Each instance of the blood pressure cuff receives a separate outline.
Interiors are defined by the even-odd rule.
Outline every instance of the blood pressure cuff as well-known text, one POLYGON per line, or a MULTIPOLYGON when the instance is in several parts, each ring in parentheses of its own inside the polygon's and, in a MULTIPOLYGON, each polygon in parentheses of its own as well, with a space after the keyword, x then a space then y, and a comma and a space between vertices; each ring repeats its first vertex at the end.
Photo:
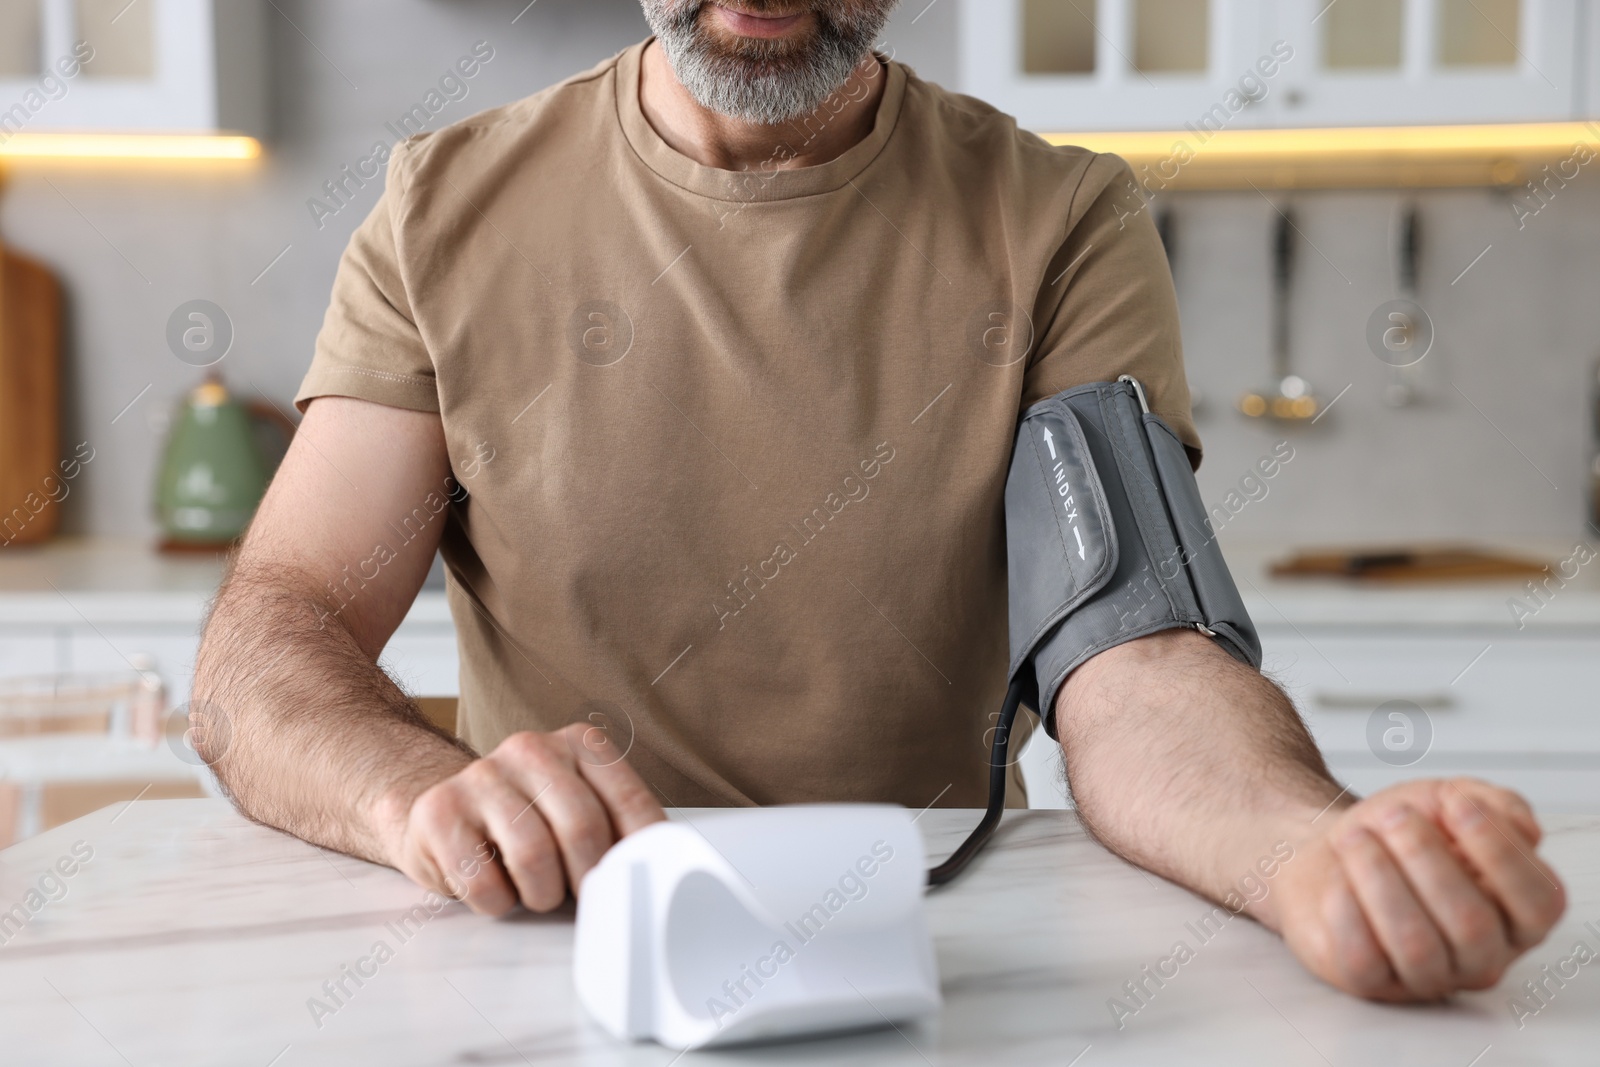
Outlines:
POLYGON ((1183 445, 1169 426, 1149 410, 1140 383, 1126 376, 1117 381, 1082 385, 1029 407, 1019 429, 1005 493, 1009 585, 1010 677, 1023 683, 1023 701, 1037 710, 1050 736, 1056 737, 1053 711, 1056 694, 1069 673, 1097 653, 1142 636, 1167 629, 1190 628, 1210 636, 1238 660, 1260 668, 1261 643, 1219 550, 1183 445))

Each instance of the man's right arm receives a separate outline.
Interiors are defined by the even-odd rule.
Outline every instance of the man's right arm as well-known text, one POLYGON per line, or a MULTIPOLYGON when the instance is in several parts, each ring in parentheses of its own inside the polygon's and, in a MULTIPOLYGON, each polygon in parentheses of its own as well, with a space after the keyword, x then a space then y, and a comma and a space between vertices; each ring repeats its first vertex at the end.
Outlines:
POLYGON ((217 596, 195 667, 193 706, 205 709, 205 731, 197 732, 198 746, 244 814, 314 843, 399 868, 420 884, 463 899, 478 911, 501 915, 519 902, 540 910, 557 906, 616 838, 665 816, 652 794, 627 764, 605 753, 605 736, 578 726, 552 734, 515 733, 485 758, 435 728, 376 663, 419 591, 440 540, 452 477, 439 416, 339 397, 313 401, 217 596), (393 530, 413 514, 431 517, 410 541, 396 545, 393 530))

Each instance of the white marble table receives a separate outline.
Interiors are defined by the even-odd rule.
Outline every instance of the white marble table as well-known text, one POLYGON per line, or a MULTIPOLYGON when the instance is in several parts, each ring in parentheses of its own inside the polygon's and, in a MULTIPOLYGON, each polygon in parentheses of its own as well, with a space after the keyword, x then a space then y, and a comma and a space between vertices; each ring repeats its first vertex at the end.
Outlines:
MULTIPOLYGON (((76 869, 22 927, 0 943, 0 1064, 292 1067, 315 1064, 512 1064, 669 1066, 677 1055, 654 1045, 619 1046, 585 1018, 570 981, 572 912, 492 922, 452 904, 402 942, 390 924, 424 895, 396 872, 319 850, 243 820, 220 800, 148 801, 109 808, 0 853, 0 910, 20 902, 63 857, 76 869), (318 1027, 307 1002, 381 939, 394 953, 318 1027)), ((1243 919, 1230 920, 1203 944, 1189 927, 1210 910, 1204 901, 1123 864, 1085 837, 1069 811, 1017 811, 962 881, 928 900, 946 1004, 941 1016, 904 1027, 808 1042, 685 1055, 682 1064, 1058 1065, 1249 1064, 1477 1067, 1594 1063, 1600 1060, 1600 960, 1579 969, 1520 1030, 1507 1003, 1545 965, 1556 966, 1580 938, 1600 951, 1600 816, 1555 819, 1544 852, 1568 880, 1573 905, 1564 924, 1496 989, 1432 1008, 1377 1007, 1339 995, 1302 973, 1275 938, 1243 919), (1195 954, 1118 1030, 1107 1002, 1183 939, 1195 954)), ((943 855, 974 822, 976 812, 933 809, 919 821, 933 855, 943 855)))

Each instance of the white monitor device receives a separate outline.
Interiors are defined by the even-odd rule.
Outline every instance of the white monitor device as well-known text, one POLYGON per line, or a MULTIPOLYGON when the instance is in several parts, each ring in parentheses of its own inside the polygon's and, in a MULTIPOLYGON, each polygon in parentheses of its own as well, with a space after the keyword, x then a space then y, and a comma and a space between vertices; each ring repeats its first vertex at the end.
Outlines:
POLYGON ((612 1034, 626 1040, 654 1040, 673 1049, 693 1048, 885 1025, 933 1012, 940 1007, 937 968, 922 906, 926 875, 923 844, 907 810, 899 806, 830 804, 747 809, 656 824, 629 836, 612 848, 580 885, 574 966, 577 991, 587 1010, 612 1034))

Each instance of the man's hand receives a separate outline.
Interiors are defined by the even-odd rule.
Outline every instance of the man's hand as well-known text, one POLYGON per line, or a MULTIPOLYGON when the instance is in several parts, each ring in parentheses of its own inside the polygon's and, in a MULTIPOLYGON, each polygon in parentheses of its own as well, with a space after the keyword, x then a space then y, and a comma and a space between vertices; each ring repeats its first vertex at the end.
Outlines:
POLYGON ((524 732, 508 736, 493 752, 416 795, 386 797, 383 839, 388 862, 425 887, 463 901, 480 914, 504 915, 519 903, 541 913, 560 906, 609 847, 624 835, 665 818, 664 810, 602 729, 580 723, 550 734, 524 732))
POLYGON ((1493 985, 1514 959, 1544 938, 1565 910, 1565 893, 1555 875, 1535 854, 1541 830, 1525 801, 1505 790, 1471 779, 1409 782, 1353 803, 1341 792, 1286 695, 1258 672, 1237 662, 1213 642, 1190 631, 1167 631, 1128 642, 1093 657, 1070 676, 1057 699, 1056 716, 1079 817, 1099 839, 1125 857, 1220 902, 1237 890, 1237 879, 1282 841, 1297 850, 1279 869, 1266 896, 1247 905, 1249 913, 1278 932, 1309 970, 1342 990, 1380 1000, 1429 1000, 1493 985))
POLYGON ((1284 867, 1265 918, 1311 971, 1338 988, 1360 996, 1387 1001, 1435 1000, 1461 990, 1485 989, 1495 984, 1514 959, 1543 940, 1565 910, 1566 894, 1556 874, 1534 853, 1542 834, 1530 807, 1516 794, 1481 781, 1466 778, 1406 782, 1319 818, 1318 832, 1284 867))

